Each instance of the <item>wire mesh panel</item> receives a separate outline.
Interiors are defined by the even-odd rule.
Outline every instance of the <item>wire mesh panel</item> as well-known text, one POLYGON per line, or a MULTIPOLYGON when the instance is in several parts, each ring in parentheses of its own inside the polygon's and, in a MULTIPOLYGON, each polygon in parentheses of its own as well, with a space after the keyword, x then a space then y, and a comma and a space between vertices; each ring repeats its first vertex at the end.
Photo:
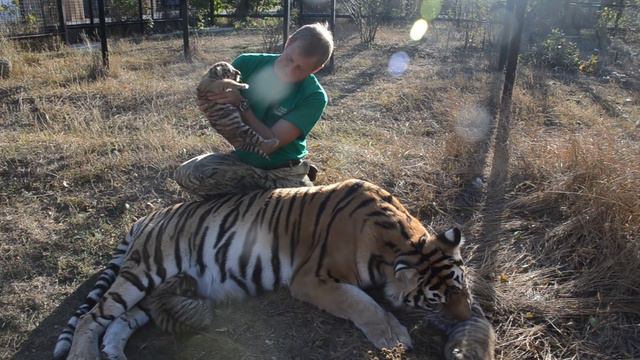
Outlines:
POLYGON ((138 0, 105 0, 105 19, 107 23, 114 22, 119 22, 139 20, 140 16, 139 11, 139 5, 138 0))
POLYGON ((13 0, 0 0, 0 33, 5 36, 15 36, 41 34, 55 32, 59 24, 59 20, 57 6, 55 0, 23 0, 19 1, 13 0))
POLYGON ((158 20, 167 19, 178 19, 181 17, 180 6, 180 0, 151 0, 153 4, 153 18, 158 20))

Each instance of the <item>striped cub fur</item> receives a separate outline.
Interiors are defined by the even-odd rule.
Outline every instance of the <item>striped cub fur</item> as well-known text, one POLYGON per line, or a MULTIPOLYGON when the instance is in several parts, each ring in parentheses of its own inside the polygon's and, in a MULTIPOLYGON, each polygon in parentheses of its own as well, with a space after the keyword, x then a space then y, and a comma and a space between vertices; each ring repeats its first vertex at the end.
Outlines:
POLYGON ((213 320, 213 305, 210 300, 201 298, 197 296, 198 284, 196 279, 188 274, 181 273, 161 284, 148 296, 141 301, 140 307, 146 311, 155 324, 165 331, 171 333, 183 332, 193 330, 203 329, 209 326, 213 320))
POLYGON ((471 319, 457 323, 448 332, 448 340, 445 346, 445 358, 448 360, 493 360, 494 356, 496 340, 495 333, 490 322, 481 316, 473 316, 471 319))
POLYGON ((445 360, 493 360, 496 343, 496 336, 493 328, 491 324, 486 318, 483 311, 478 303, 472 300, 472 315, 469 319, 457 322, 443 317, 439 314, 430 313, 425 316, 430 325, 446 333, 447 339, 444 350, 445 360))
MULTIPOLYGON (((278 139, 264 139, 250 127, 243 122, 239 111, 235 106, 227 104, 220 104, 213 102, 209 102, 204 112, 208 120, 214 129, 221 135, 233 146, 237 149, 256 153, 265 157, 279 145, 278 139)), ((201 80, 197 88, 197 96, 199 100, 206 99, 206 93, 209 92, 219 93, 236 89, 236 90, 249 88, 247 84, 239 83, 241 73, 230 64, 225 62, 218 62, 211 67, 201 80), (230 79, 234 82, 222 82, 223 79, 230 79)))
MULTIPOLYGON (((427 230, 396 198, 376 185, 358 180, 349 180, 331 185, 258 191, 242 194, 226 194, 202 201, 177 204, 155 212, 137 221, 119 246, 104 275, 61 335, 54 351, 54 358, 93 359, 99 358, 101 341, 103 356, 108 359, 124 359, 124 347, 129 336, 156 314, 148 301, 155 302, 162 314, 171 314, 185 324, 192 324, 194 309, 209 314, 209 303, 199 302, 186 308, 180 306, 187 301, 195 280, 197 296, 217 302, 232 298, 258 295, 282 286, 288 287, 292 296, 312 304, 336 316, 351 320, 375 346, 389 348, 401 343, 407 348, 411 348, 411 339, 406 328, 362 289, 383 286, 386 299, 395 306, 445 315, 451 319, 466 320, 471 316, 470 300, 460 254, 461 234, 455 227, 437 235, 427 230), (177 280, 186 282, 187 293, 169 291, 162 285, 177 280), (173 309, 184 309, 180 314, 173 309)), ((172 329, 161 322, 163 329, 172 329)))

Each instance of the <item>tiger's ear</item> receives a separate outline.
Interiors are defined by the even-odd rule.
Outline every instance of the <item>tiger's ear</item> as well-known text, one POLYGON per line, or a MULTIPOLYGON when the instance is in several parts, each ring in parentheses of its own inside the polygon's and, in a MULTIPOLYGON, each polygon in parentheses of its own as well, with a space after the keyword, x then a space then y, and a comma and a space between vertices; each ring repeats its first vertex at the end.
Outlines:
POLYGON ((455 247, 459 246, 463 243, 463 238, 461 232, 457 227, 453 227, 443 232, 438 235, 438 239, 443 243, 455 247))
POLYGON ((413 279, 418 276, 418 270, 399 260, 394 266, 394 270, 396 279, 400 281, 405 285, 410 285, 413 279))

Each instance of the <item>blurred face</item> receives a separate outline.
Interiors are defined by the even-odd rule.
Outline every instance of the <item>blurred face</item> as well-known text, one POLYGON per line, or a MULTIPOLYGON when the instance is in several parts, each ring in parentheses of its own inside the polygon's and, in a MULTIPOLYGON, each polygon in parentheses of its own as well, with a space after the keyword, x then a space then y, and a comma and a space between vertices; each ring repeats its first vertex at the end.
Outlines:
POLYGON ((317 65, 319 59, 304 56, 300 44, 295 42, 288 42, 285 47, 285 49, 275 63, 275 72, 280 80, 286 83, 293 83, 301 81, 311 74, 322 68, 317 65))

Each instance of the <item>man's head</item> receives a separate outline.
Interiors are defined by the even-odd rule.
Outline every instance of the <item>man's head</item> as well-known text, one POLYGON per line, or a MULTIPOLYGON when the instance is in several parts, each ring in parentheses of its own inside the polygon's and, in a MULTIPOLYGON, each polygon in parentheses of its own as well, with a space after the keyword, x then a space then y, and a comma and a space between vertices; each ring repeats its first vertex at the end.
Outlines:
POLYGON ((282 82, 292 83, 300 81, 321 69, 329 59, 333 51, 333 38, 331 33, 327 28, 326 24, 314 23, 316 24, 306 25, 300 28, 290 36, 285 45, 285 49, 281 55, 276 61, 275 68, 276 73, 282 82))

